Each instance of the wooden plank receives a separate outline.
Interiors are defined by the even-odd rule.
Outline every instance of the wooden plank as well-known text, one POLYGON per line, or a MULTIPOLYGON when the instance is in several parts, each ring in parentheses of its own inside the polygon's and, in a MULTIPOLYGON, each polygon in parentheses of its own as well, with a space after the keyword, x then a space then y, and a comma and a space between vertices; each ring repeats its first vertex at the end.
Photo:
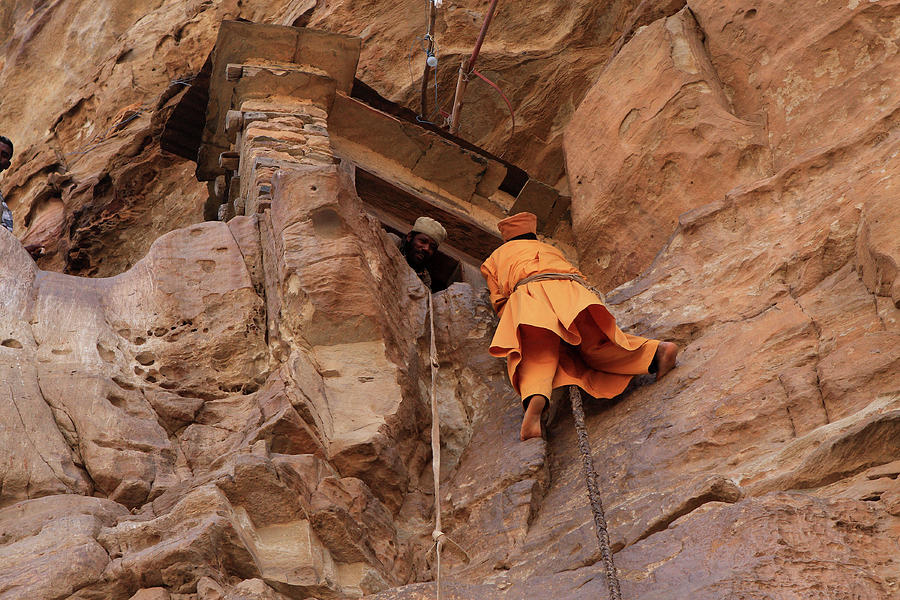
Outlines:
POLYGON ((470 258, 471 263, 483 262, 503 241, 497 234, 486 229, 471 218, 442 209, 362 169, 356 168, 356 184, 357 192, 361 199, 378 210, 394 217, 405 223, 411 223, 420 216, 428 216, 440 222, 448 232, 447 244, 470 258))
MULTIPOLYGON (((424 179, 438 186, 448 194, 468 203, 476 191, 487 198, 496 191, 506 175, 506 166, 463 147, 415 124, 409 123, 348 96, 338 93, 328 118, 329 133, 337 153, 346 154, 360 146, 395 162, 415 178, 424 179)), ((365 158, 360 156, 355 162, 365 165, 365 158)))

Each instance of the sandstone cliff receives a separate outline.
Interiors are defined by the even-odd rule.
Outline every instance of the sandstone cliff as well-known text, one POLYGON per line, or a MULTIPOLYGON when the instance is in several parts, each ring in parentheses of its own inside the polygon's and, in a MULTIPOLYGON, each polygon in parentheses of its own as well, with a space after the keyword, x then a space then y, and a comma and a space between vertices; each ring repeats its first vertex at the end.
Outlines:
MULTIPOLYGON (((278 156, 281 169, 256 168, 244 214, 223 222, 203 221, 212 186, 195 179, 196 163, 164 152, 159 143, 167 122, 203 67, 224 18, 303 26, 361 37, 358 77, 394 101, 417 106, 425 3, 157 0, 106 2, 17 0, 0 5, 0 131, 16 142, 16 157, 0 183, 16 218, 15 236, 0 232, 0 599, 132 599, 433 598, 429 371, 426 291, 359 198, 343 142, 330 132, 329 101, 294 106, 288 116, 260 103, 244 110, 241 161, 278 156), (36 265, 19 241, 46 246, 36 265)), ((512 141, 504 103, 491 89, 471 84, 461 134, 572 195, 571 226, 558 228, 556 243, 573 244, 585 274, 603 287, 620 326, 682 345, 679 366, 658 385, 640 378, 620 399, 588 401, 588 420, 624 598, 887 599, 900 595, 900 224, 897 183, 900 143, 900 1, 707 2, 502 2, 479 66, 505 89, 517 112, 512 141)), ((458 282, 434 296, 442 436, 444 529, 470 553, 470 563, 445 554, 445 597, 462 599, 597 598, 607 594, 568 411, 562 410, 546 441, 516 439, 521 413, 502 364, 485 352, 495 321, 483 288, 458 282)), ((487 2, 444 2, 437 21, 439 100, 449 100, 458 62, 474 42, 487 2)))

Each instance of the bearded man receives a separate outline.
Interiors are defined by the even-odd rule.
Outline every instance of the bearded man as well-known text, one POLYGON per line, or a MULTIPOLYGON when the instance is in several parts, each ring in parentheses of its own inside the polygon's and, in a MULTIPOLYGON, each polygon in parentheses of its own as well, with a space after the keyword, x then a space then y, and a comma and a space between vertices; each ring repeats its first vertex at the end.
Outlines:
POLYGON ((439 246, 447 238, 447 232, 439 222, 431 218, 423 216, 418 218, 405 238, 397 238, 398 248, 411 268, 415 271, 425 286, 433 291, 431 277, 428 267, 439 246))

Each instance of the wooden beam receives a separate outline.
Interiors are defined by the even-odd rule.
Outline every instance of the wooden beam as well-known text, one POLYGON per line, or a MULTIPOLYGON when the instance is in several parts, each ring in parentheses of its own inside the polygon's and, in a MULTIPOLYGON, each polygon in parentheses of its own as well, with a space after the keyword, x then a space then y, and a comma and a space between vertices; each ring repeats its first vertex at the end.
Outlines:
POLYGON ((484 260, 502 243, 502 239, 495 233, 485 228, 472 219, 460 214, 456 214, 435 206, 424 199, 414 195, 358 167, 356 173, 356 190, 361 199, 378 210, 410 224, 420 216, 428 216, 437 220, 444 226, 448 233, 447 244, 470 257, 470 262, 476 264, 484 260))

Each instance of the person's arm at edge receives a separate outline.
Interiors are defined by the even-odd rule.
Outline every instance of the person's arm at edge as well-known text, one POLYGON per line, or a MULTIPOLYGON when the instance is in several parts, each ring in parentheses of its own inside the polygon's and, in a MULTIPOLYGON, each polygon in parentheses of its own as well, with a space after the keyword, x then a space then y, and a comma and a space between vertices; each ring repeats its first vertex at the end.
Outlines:
POLYGON ((504 296, 500 290, 499 283, 493 271, 493 262, 490 256, 482 265, 480 269, 486 280, 490 294, 491 302, 494 309, 498 316, 500 316, 508 298, 504 296))

